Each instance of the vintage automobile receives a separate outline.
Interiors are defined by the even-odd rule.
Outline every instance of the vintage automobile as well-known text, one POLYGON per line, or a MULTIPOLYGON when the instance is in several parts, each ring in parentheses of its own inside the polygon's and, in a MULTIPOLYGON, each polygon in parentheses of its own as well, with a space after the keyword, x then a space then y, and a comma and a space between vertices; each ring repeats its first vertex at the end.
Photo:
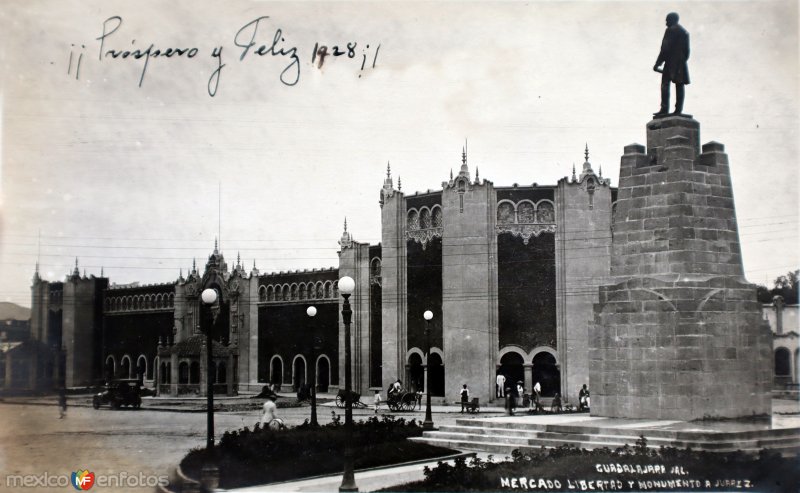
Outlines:
POLYGON ((122 406, 130 406, 136 408, 141 407, 141 395, 140 382, 135 379, 121 379, 119 380, 114 380, 108 383, 104 391, 96 394, 93 398, 93 407, 97 409, 104 404, 108 404, 113 409, 118 409, 122 406))

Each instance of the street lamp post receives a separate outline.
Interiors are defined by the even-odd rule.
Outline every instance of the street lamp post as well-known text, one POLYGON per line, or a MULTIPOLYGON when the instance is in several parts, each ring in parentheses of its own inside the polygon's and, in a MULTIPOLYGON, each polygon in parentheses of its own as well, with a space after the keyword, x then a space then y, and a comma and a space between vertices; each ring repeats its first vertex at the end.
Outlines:
MULTIPOLYGON (((207 440, 208 462, 202 467, 202 481, 208 490, 214 490, 218 485, 218 470, 214 462, 214 422, 213 399, 213 381, 211 368, 213 364, 212 338, 213 318, 211 323, 206 326, 207 382, 207 440)), ((218 296, 216 290, 208 288, 201 292, 201 300, 209 308, 216 302, 218 296)))
POLYGON ((425 384, 426 396, 426 408, 425 419, 423 423, 423 430, 433 430, 434 424, 432 420, 431 405, 430 370, 429 362, 430 358, 430 322, 433 317, 433 313, 429 310, 426 310, 423 315, 425 322, 426 357, 426 380, 425 384))
POLYGON ((341 313, 343 322, 345 329, 344 342, 345 348, 345 429, 347 436, 345 443, 344 458, 344 469, 342 482, 339 488, 339 492, 357 492, 358 488, 354 480, 353 453, 351 442, 353 433, 352 410, 351 373, 351 359, 350 326, 352 318, 352 311, 350 305, 349 299, 355 288, 355 282, 350 276, 344 276, 338 282, 338 289, 344 299, 341 313))
POLYGON ((313 427, 318 425, 316 405, 316 350, 316 342, 313 324, 313 320, 318 310, 313 306, 309 306, 306 311, 309 318, 309 325, 311 325, 312 349, 311 353, 312 355, 311 390, 311 414, 310 423, 313 427))

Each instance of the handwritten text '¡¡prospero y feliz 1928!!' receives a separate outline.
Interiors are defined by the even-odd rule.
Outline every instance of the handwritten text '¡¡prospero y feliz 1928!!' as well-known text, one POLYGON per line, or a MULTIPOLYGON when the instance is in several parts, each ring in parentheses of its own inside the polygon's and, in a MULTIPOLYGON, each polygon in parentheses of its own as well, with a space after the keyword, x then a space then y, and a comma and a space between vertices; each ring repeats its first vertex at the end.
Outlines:
MULTIPOLYGON (((233 39, 234 53, 242 63, 245 59, 267 57, 287 62, 279 76, 280 82, 288 86, 294 86, 300 81, 301 71, 301 49, 286 41, 286 36, 280 27, 276 27, 270 40, 263 41, 258 29, 264 30, 270 16, 262 16, 246 23, 237 31, 233 39)), ((132 39, 127 47, 110 46, 119 36, 123 21, 121 16, 111 16, 103 22, 101 35, 94 39, 99 42, 98 57, 100 62, 110 59, 114 60, 141 61, 141 70, 138 84, 141 88, 152 59, 195 59, 202 50, 195 46, 164 47, 151 43, 136 43, 136 39, 132 39)), ((354 40, 335 45, 325 44, 317 41, 311 50, 310 59, 311 65, 321 69, 328 58, 346 58, 360 62, 360 72, 367 68, 375 68, 381 44, 375 45, 371 49, 369 44, 360 45, 354 40)), ((216 62, 216 67, 208 78, 207 87, 209 96, 215 96, 219 87, 223 68, 227 65, 223 61, 224 44, 211 48, 210 55, 216 62)), ((70 52, 67 73, 79 79, 84 56, 85 45, 81 45, 80 51, 76 52, 74 43, 70 52)))

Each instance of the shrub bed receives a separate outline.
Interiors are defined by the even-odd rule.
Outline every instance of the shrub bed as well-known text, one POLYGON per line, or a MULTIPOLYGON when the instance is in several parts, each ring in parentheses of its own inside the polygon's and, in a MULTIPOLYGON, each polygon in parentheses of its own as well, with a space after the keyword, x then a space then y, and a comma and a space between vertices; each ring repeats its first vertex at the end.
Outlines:
POLYGON ((211 457, 220 469, 220 488, 234 488, 336 473, 343 471, 343 458, 345 443, 352 443, 355 470, 423 459, 439 457, 452 454, 453 450, 405 440, 410 437, 421 436, 422 428, 414 419, 409 422, 389 416, 375 417, 354 423, 352 437, 347 435, 341 418, 333 412, 334 421, 323 426, 312 426, 307 422, 299 426, 281 431, 262 429, 257 425, 252 431, 246 427, 238 431, 226 433, 222 436, 212 458, 206 449, 194 449, 181 461, 181 467, 189 475, 198 479, 203 465, 211 457))
POLYGON ((797 458, 786 458, 764 451, 758 458, 739 453, 713 453, 662 447, 658 450, 647 449, 645 439, 641 438, 635 447, 624 447, 614 450, 606 449, 588 450, 565 446, 560 448, 522 453, 516 449, 510 459, 502 462, 456 459, 453 465, 440 462, 436 468, 425 468, 425 480, 396 486, 381 491, 528 491, 532 490, 549 491, 731 491, 746 490, 762 492, 800 491, 800 473, 797 458))

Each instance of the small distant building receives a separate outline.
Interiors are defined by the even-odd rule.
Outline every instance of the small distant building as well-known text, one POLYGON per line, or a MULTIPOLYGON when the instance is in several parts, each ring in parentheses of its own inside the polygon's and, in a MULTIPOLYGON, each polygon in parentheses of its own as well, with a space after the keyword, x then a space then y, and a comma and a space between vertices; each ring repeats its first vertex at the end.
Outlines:
POLYGON ((796 304, 785 304, 783 297, 775 296, 772 303, 763 305, 762 313, 764 318, 769 324, 773 334, 774 368, 774 381, 776 390, 797 390, 800 386, 800 379, 798 375, 798 360, 800 356, 800 320, 798 312, 800 305, 796 304))

